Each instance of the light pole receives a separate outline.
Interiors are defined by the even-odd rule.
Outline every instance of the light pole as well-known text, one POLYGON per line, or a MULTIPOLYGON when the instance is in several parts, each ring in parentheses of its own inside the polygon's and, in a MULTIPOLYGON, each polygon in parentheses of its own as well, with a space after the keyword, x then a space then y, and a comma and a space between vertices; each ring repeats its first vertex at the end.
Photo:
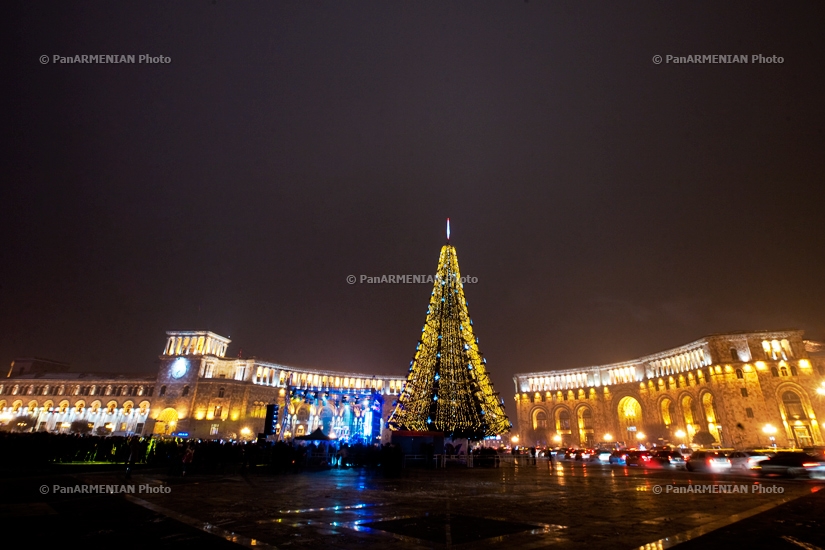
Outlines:
POLYGON ((775 435, 777 430, 774 426, 770 424, 766 424, 761 431, 767 435, 769 440, 772 447, 776 448, 775 435))

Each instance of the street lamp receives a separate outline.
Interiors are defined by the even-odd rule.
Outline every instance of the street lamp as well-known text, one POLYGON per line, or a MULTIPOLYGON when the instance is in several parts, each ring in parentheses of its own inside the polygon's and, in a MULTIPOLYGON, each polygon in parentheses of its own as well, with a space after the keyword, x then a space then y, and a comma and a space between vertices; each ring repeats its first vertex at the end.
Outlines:
POLYGON ((515 445, 516 444, 517 444, 519 440, 519 436, 517 435, 513 435, 511 438, 511 443, 515 445))
POLYGON ((770 424, 766 424, 762 430, 768 437, 770 441, 771 447, 776 447, 775 439, 775 435, 777 430, 774 426, 770 424))
POLYGON ((562 439, 560 434, 557 434, 553 436, 553 441, 556 443, 560 443, 562 439))
POLYGON ((604 441, 608 442, 612 441, 613 438, 611 434, 608 433, 603 436, 604 441))

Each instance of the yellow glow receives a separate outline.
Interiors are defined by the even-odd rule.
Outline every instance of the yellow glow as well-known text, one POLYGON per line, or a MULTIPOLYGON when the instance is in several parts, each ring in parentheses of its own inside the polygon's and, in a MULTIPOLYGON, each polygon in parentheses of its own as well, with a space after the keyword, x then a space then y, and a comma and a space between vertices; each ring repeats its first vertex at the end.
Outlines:
POLYGON ((757 361, 755 364, 757 369, 760 370, 766 370, 767 366, 766 366, 765 362, 761 361, 757 361))
POLYGON ((195 418, 198 420, 202 420, 205 418, 206 414, 205 410, 201 409, 199 409, 195 414, 195 418))
POLYGON ((686 434, 683 430, 680 429, 675 432, 675 436, 679 438, 683 438, 687 435, 686 434))
POLYGON ((515 444, 517 444, 519 440, 519 439, 518 435, 513 435, 511 438, 511 442, 515 444))
POLYGON ((743 368, 744 371, 747 372, 752 372, 752 366, 749 364, 745 364, 743 368))
POLYGON ((820 395, 825 395, 825 389, 824 387, 820 387, 815 391, 820 395))
POLYGON ((725 365, 724 369, 726 373, 729 373, 733 371, 732 367, 729 365, 725 365))
POLYGON ((639 431, 636 435, 636 438, 641 441, 642 440, 646 437, 644 433, 640 432, 639 431))
POLYGON ((285 388, 284 390, 283 388, 279 390, 279 396, 284 396, 285 394, 285 388))
POLYGON ((250 428, 246 427, 245 427, 241 429, 241 434, 245 436, 249 436, 251 433, 251 432, 250 428))
POLYGON ((239 413, 237 412, 233 412, 231 415, 231 420, 233 421, 237 421, 239 418, 239 413))
POLYGON ((771 424, 767 424, 762 429, 763 433, 767 434, 768 435, 772 435, 776 433, 777 429, 773 426, 771 424))
POLYGON ((806 359, 802 359, 800 360, 799 361, 799 367, 802 368, 811 368, 811 362, 806 359))
POLYGON ((559 434, 555 434, 553 438, 553 441, 557 443, 561 442, 562 439, 560 435, 559 434))
POLYGON ((611 439, 613 439, 612 435, 608 433, 603 436, 604 441, 608 442, 613 440, 611 439))

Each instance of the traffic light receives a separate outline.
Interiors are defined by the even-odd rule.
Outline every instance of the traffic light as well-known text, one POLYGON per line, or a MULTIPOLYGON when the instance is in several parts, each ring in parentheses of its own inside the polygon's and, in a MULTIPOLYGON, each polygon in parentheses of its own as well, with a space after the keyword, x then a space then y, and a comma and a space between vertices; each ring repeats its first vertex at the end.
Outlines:
POLYGON ((279 404, 269 404, 266 408, 266 413, 264 427, 264 435, 274 435, 277 433, 277 429, 279 418, 279 404))

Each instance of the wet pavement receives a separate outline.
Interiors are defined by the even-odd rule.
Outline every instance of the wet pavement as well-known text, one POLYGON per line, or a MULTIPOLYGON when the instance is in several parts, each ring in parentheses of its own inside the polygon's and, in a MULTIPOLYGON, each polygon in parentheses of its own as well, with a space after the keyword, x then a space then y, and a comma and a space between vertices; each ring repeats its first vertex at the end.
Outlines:
POLYGON ((761 479, 745 476, 707 474, 564 462, 551 469, 541 461, 538 465, 502 464, 502 468, 407 470, 397 479, 357 470, 334 470, 282 475, 247 475, 176 477, 150 472, 136 473, 131 481, 111 472, 0 480, 0 516, 6 529, 25 528, 31 535, 27 540, 44 541, 55 532, 63 542, 116 543, 122 548, 145 546, 148 539, 162 547, 195 544, 212 547, 337 548, 398 548, 402 549, 449 548, 577 548, 609 544, 613 548, 666 548, 687 540, 685 546, 743 539, 738 532, 766 532, 751 536, 757 546, 773 537, 779 547, 814 548, 821 545, 819 511, 825 503, 825 491, 814 493, 824 485, 807 480, 761 479), (55 488, 83 484, 135 487, 133 495, 55 494, 55 488), (48 487, 47 495, 39 494, 42 486, 48 487))

